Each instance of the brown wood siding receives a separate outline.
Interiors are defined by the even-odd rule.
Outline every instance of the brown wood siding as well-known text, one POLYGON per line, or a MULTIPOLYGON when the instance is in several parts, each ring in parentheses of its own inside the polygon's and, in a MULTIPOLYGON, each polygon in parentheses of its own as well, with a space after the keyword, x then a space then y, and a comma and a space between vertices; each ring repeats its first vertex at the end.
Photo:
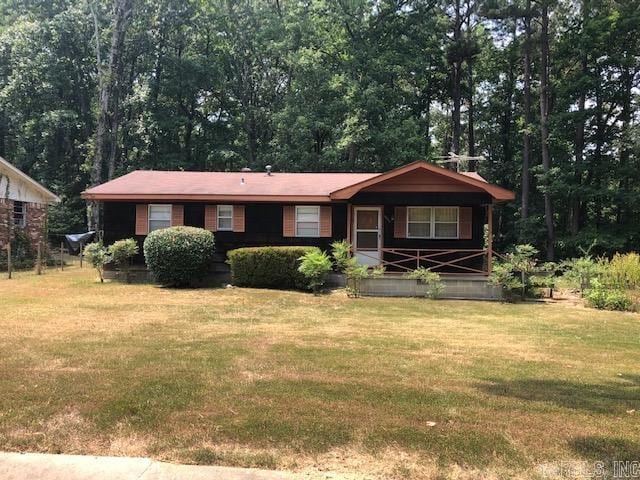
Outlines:
POLYGON ((184 205, 173 204, 171 211, 171 226, 184 226, 184 205))
POLYGON ((473 211, 472 207, 459 207, 459 239, 472 239, 473 234, 473 230, 472 226, 473 222, 473 211))
POLYGON ((283 215, 283 237, 295 237, 295 207, 291 205, 286 205, 282 207, 283 215))
POLYGON ((320 237, 332 237, 332 206, 320 206, 320 237))
POLYGON ((217 231, 217 205, 205 205, 205 216, 204 221, 205 229, 213 232, 217 231))
POLYGON ((406 229, 407 211, 406 207, 395 207, 394 214, 394 238, 406 238, 406 229))
POLYGON ((148 235, 148 204, 137 204, 136 207, 135 230, 135 235, 148 235))
POLYGON ((237 232, 241 233, 245 231, 245 209, 244 205, 233 205, 233 226, 232 228, 233 232, 237 232))

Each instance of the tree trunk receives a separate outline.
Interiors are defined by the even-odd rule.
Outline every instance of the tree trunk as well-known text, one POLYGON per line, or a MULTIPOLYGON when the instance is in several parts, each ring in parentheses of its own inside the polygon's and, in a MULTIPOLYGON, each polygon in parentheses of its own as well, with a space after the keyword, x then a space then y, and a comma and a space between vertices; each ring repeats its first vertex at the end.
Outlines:
MULTIPOLYGON (((102 70, 99 39, 99 31, 96 11, 92 7, 96 39, 96 52, 99 81, 99 109, 96 129, 94 149, 94 158, 90 177, 91 185, 98 185, 103 180, 104 157, 106 146, 110 142, 112 134, 110 126, 113 111, 112 96, 119 83, 118 75, 125 35, 131 12, 132 0, 114 0, 114 16, 112 22, 112 33, 108 64, 106 76, 102 70)), ((99 209, 95 204, 90 207, 89 229, 99 230, 100 225, 99 209)))
MULTIPOLYGON (((582 184, 583 165, 584 161, 585 137, 586 116, 585 115, 587 91, 582 87, 578 100, 577 111, 577 118, 575 130, 574 153, 575 158, 574 171, 574 191, 571 196, 570 205, 570 231, 572 235, 576 235, 580 229, 582 205, 581 193, 580 188, 582 184)), ((585 30, 587 26, 589 11, 589 0, 583 0, 582 9, 582 34, 583 42, 587 40, 585 30)), ((583 44, 581 55, 581 75, 584 79, 588 74, 588 61, 586 49, 583 44)))
POLYGON ((532 61, 531 48, 532 33, 531 28, 531 0, 527 0, 524 22, 525 36, 523 47, 523 115, 524 119, 523 138, 522 173, 521 180, 521 219, 526 220, 529 215, 530 176, 531 136, 531 65, 532 61))
POLYGON ((617 218, 617 223, 621 225, 626 222, 628 215, 626 215, 629 206, 626 200, 626 195, 629 191, 630 180, 630 172, 626 171, 629 168, 630 156, 629 144, 631 143, 630 133, 631 113, 631 100, 633 96, 633 75, 628 65, 625 65, 621 76, 622 92, 622 107, 620 115, 621 125, 621 141, 619 167, 620 174, 619 187, 619 191, 621 194, 618 199, 617 218))
POLYGON ((459 44, 461 40, 462 28, 462 21, 460 0, 455 0, 455 10, 453 40, 455 46, 454 57, 452 63, 452 100, 453 104, 452 113, 452 139, 451 148, 454 153, 459 154, 460 150, 461 126, 461 85, 462 63, 462 58, 459 51, 459 44))
MULTIPOLYGON (((475 148, 474 121, 474 105, 473 100, 474 92, 473 69, 473 63, 470 59, 467 63, 467 72, 469 85, 468 106, 468 155, 472 157, 476 155, 475 148)), ((477 164, 476 160, 469 160, 469 171, 477 171, 477 164)))
MULTIPOLYGON (((548 0, 543 0, 541 14, 540 51, 540 87, 539 91, 540 99, 540 114, 541 147, 543 171, 548 176, 551 169, 551 157, 549 147, 549 129, 548 125, 549 115, 549 68, 548 64, 549 60, 549 21, 548 0)), ((555 235, 553 206, 548 177, 547 178, 544 194, 544 204, 545 220, 547 232, 547 261, 553 261, 555 256, 555 235)))

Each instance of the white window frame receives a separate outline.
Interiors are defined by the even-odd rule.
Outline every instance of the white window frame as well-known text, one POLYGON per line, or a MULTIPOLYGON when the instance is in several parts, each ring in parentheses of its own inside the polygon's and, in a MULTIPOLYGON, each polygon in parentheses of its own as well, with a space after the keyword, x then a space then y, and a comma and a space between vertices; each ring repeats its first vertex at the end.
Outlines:
MULTIPOLYGON (((321 237, 320 236, 320 225, 321 219, 320 206, 312 205, 300 205, 295 207, 295 216, 294 220, 295 224, 295 237, 317 238, 321 237), (298 227, 298 212, 300 208, 315 208, 317 212, 317 230, 316 234, 299 234, 298 227)), ((304 222, 307 223, 314 223, 312 222, 304 222)))
MULTIPOLYGON (((169 223, 168 227, 162 227, 167 228, 171 227, 172 219, 172 214, 173 204, 149 204, 148 207, 147 224, 148 222, 147 229, 148 233, 152 233, 151 224, 152 220, 157 221, 159 220, 152 219, 152 207, 164 207, 169 206, 169 223)), ((163 228, 158 228, 158 230, 163 228)))
POLYGON ((216 216, 216 223, 218 231, 233 231, 233 222, 234 210, 233 205, 218 205, 216 211, 217 209, 216 216), (220 228, 220 218, 231 219, 229 228, 220 228), (231 212, 230 216, 224 215, 226 216, 221 216, 220 212, 222 207, 229 208, 231 212))
POLYGON ((407 206, 406 225, 405 224, 406 231, 406 238, 415 239, 446 240, 455 240, 459 239, 460 233, 460 206, 407 206), (456 236, 436 236, 436 232, 435 227, 436 223, 454 223, 452 222, 435 222, 436 212, 437 209, 453 208, 457 211, 456 230, 456 236), (409 212, 410 209, 419 209, 421 208, 429 208, 431 213, 429 222, 409 222, 410 217, 409 212), (409 223, 429 223, 430 227, 430 236, 411 236, 409 229, 409 223))
POLYGON ((13 225, 18 227, 25 228, 27 223, 27 213, 26 202, 18 201, 13 201, 12 219, 13 225), (18 221, 16 221, 16 206, 18 203, 21 207, 21 219, 18 221))

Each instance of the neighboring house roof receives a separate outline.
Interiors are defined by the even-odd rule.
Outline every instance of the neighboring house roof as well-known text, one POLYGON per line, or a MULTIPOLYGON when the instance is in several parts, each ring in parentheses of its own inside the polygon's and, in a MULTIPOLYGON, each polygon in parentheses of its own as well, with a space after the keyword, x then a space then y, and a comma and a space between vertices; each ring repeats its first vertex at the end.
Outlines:
POLYGON ((14 166, 2 157, 0 157, 0 199, 6 195, 6 181, 1 177, 5 176, 9 178, 9 199, 24 201, 38 200, 33 203, 58 203, 61 201, 59 197, 32 178, 14 166), (31 195, 26 194, 23 187, 25 187, 31 192, 35 193, 38 199, 34 199, 31 195))
POLYGON ((498 200, 509 200, 514 198, 513 193, 494 185, 489 184, 477 174, 461 174, 424 162, 417 162, 385 173, 284 173, 274 172, 270 174, 263 172, 194 172, 172 171, 135 171, 108 182, 89 189, 82 193, 83 198, 93 200, 180 200, 203 201, 301 201, 328 202, 334 199, 346 199, 364 188, 416 169, 426 170, 446 178, 450 181, 462 183, 478 191, 485 191, 498 200), (349 196, 346 192, 352 192, 349 196))

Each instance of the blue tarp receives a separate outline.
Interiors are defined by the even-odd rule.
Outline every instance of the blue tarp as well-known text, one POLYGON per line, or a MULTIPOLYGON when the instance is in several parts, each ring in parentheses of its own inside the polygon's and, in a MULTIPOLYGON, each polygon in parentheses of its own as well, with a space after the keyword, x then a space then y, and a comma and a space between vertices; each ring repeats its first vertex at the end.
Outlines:
POLYGON ((75 255, 79 255, 81 246, 85 245, 91 241, 96 232, 94 231, 90 231, 86 233, 74 234, 69 234, 64 236, 66 240, 70 254, 75 255))

